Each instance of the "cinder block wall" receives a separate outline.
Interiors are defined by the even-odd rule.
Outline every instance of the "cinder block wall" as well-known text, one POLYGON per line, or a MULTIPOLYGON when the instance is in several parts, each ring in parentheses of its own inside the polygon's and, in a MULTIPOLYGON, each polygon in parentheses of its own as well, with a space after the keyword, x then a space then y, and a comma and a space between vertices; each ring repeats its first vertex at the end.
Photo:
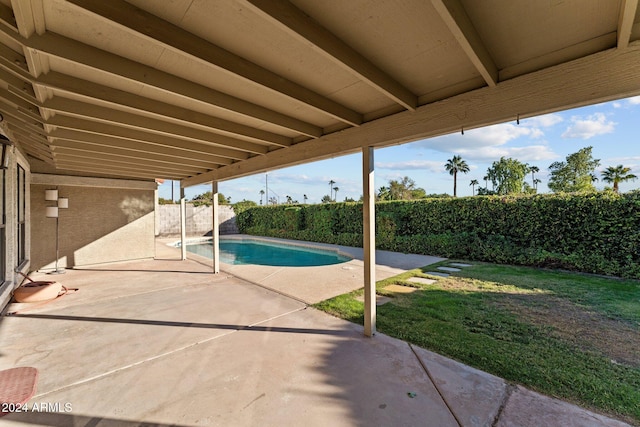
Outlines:
MULTIPOLYGON (((211 234, 212 226, 212 207, 201 206, 195 207, 190 204, 186 204, 186 234, 189 236, 202 236, 211 234)), ((159 218, 159 235, 164 236, 176 236, 180 235, 180 205, 174 204, 168 204, 166 205, 159 205, 157 209, 157 214, 159 218)), ((218 217, 220 234, 228 234, 239 233, 235 222, 235 214, 231 206, 221 205, 219 208, 219 213, 218 217)))
MULTIPOLYGON (((59 197, 69 197, 69 209, 59 209, 59 267, 70 267, 136 259, 151 258, 155 257, 154 228, 154 190, 149 190, 71 186, 58 186, 59 197)), ((31 270, 47 270, 53 268, 56 254, 56 219, 45 217, 45 206, 55 206, 55 202, 45 202, 45 190, 56 186, 31 184, 31 270)))

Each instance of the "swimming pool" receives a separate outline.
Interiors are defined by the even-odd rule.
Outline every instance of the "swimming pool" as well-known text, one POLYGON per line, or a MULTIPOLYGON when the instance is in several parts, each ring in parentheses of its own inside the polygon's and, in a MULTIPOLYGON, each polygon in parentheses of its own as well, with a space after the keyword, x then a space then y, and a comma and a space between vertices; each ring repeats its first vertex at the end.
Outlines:
MULTIPOLYGON (((289 245, 250 239, 220 239, 220 262, 237 265, 248 264, 297 267, 308 266, 319 266, 343 263, 351 260, 351 258, 334 251, 303 246, 289 245)), ((187 251, 209 258, 213 258, 213 245, 211 241, 207 241, 187 245, 187 251)))

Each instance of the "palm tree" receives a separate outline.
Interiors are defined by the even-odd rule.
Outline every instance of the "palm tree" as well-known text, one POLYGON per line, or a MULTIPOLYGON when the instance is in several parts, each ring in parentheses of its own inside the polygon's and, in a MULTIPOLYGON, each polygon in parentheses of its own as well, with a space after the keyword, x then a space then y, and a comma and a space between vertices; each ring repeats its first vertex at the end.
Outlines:
POLYGON ((532 175, 532 184, 535 189, 535 178, 534 173, 538 173, 539 172, 539 168, 536 166, 530 166, 529 169, 532 175))
POLYGON ((265 191, 261 189, 259 193, 261 198, 260 199, 260 204, 261 206, 263 202, 262 199, 265 193, 265 191))
POLYGON ((330 190, 330 196, 329 194, 330 199, 332 198, 332 194, 333 186, 336 182, 335 181, 331 179, 329 182, 330 190))
POLYGON ((475 195, 475 186, 480 184, 479 183, 476 179, 474 179, 470 181, 470 186, 472 186, 472 195, 475 195))
POLYGON ((485 182, 485 189, 489 190, 488 189, 488 184, 489 176, 487 175, 486 174, 483 178, 483 179, 485 182))
POLYGON ((636 175, 630 173, 631 169, 622 165, 619 165, 615 167, 609 167, 605 169, 602 173, 603 181, 609 183, 613 183, 613 188, 614 192, 619 193, 619 183, 624 182, 629 180, 633 180, 638 179, 636 175))
POLYGON ((456 197, 457 195, 457 173, 459 172, 467 174, 470 170, 470 169, 466 162, 460 156, 454 155, 452 159, 447 160, 447 162, 444 166, 446 171, 448 171, 450 175, 454 176, 454 187, 453 196, 456 197))
POLYGON ((537 188, 538 184, 542 182, 540 179, 537 178, 533 180, 534 188, 537 192, 537 188))
POLYGON ((337 193, 339 189, 339 187, 335 186, 337 187, 333 187, 334 195, 334 202, 336 201, 337 197, 337 193))

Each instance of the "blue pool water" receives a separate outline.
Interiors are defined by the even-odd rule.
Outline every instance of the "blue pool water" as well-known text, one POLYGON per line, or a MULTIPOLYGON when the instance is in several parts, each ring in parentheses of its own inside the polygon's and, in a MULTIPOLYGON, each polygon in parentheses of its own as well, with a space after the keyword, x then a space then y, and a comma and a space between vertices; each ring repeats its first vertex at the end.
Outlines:
MULTIPOLYGON (((277 266, 316 266, 329 265, 347 262, 350 258, 329 250, 325 250, 273 243, 269 243, 255 240, 220 240, 220 261, 229 264, 251 264, 277 266)), ((213 246, 211 241, 195 244, 187 245, 187 251, 209 258, 213 258, 213 246)))

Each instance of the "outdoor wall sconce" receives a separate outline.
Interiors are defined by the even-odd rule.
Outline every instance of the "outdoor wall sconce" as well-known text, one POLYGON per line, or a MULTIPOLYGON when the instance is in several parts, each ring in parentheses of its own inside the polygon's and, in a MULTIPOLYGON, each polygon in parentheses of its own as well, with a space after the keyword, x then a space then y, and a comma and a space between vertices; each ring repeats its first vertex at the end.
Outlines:
POLYGON ((9 150, 14 144, 4 135, 0 133, 0 144, 2 145, 1 149, 0 160, 0 168, 7 169, 9 165, 9 150))
POLYGON ((45 216, 49 218, 56 218, 56 247, 55 270, 48 274, 64 274, 66 270, 58 268, 59 252, 59 209, 66 209, 69 205, 69 199, 65 197, 58 197, 58 189, 54 189, 50 190, 45 190, 45 201, 57 201, 57 206, 47 206, 45 209, 45 216))

